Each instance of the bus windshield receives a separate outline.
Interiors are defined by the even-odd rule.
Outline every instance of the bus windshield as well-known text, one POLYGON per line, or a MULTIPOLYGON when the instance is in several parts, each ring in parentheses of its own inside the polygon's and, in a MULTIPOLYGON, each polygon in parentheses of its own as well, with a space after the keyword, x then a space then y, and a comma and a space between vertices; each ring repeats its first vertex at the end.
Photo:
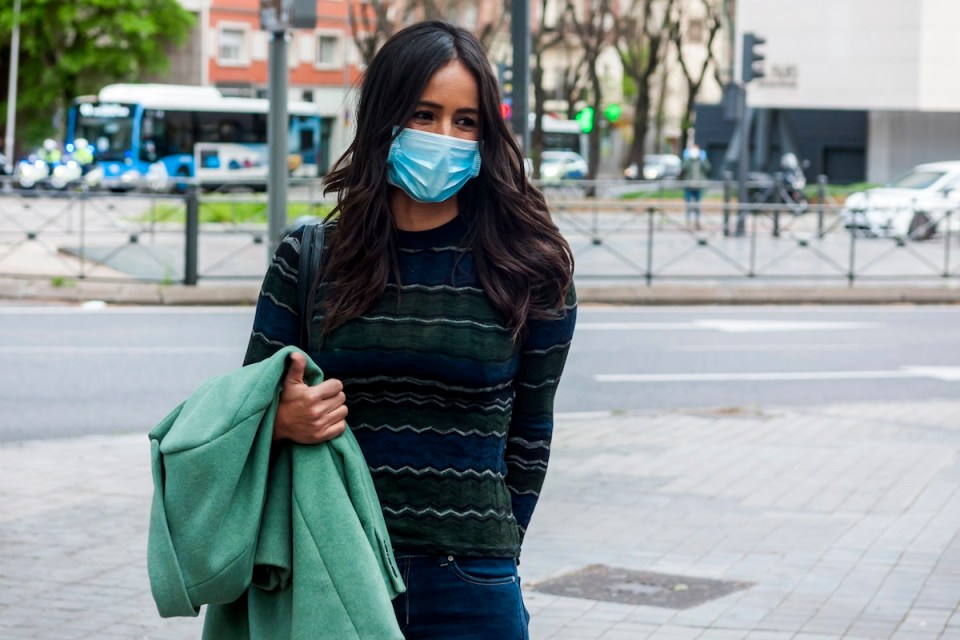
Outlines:
POLYGON ((112 161, 123 161, 131 150, 133 139, 133 108, 129 105, 102 103, 82 103, 76 106, 76 122, 73 139, 86 138, 95 149, 96 156, 99 160, 112 161))

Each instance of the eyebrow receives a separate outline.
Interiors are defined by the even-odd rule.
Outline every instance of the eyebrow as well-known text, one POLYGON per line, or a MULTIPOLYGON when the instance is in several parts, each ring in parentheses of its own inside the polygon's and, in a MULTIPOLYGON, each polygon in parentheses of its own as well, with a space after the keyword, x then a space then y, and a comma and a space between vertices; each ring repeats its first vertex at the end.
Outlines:
MULTIPOLYGON (((425 106, 433 108, 439 110, 443 110, 443 106, 437 103, 426 101, 421 100, 416 104, 419 106, 425 106)), ((454 111, 457 112, 464 112, 468 113, 479 114, 479 110, 474 108, 467 107, 465 108, 459 108, 454 111)))

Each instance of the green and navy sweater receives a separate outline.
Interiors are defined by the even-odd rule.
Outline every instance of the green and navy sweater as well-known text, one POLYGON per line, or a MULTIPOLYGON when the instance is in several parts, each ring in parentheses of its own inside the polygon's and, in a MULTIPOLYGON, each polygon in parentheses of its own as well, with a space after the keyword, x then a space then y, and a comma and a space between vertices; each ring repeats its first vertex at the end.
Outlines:
MULTIPOLYGON (((516 557, 544 481, 552 436, 554 396, 569 348, 576 317, 576 300, 572 287, 563 311, 551 320, 529 320, 525 338, 518 343, 493 308, 480 285, 471 252, 464 244, 465 224, 458 218, 438 228, 421 232, 397 231, 400 283, 391 280, 382 296, 367 313, 334 330, 318 344, 326 286, 321 283, 313 315, 311 355, 328 377, 342 380, 349 410, 348 421, 370 468, 395 550, 399 553, 417 553, 516 557)), ((297 277, 301 231, 294 232, 282 242, 264 279, 245 363, 262 360, 283 346, 298 342, 297 277)))

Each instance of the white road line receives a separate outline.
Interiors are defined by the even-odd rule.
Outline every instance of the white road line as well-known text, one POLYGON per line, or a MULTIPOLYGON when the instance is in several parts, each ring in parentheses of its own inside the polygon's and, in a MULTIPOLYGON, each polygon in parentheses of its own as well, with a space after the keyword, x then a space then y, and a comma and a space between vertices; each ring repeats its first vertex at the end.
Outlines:
POLYGON ((254 315, 254 306, 143 306, 139 307, 129 306, 109 306, 104 307, 94 306, 84 308, 80 306, 4 306, 0 305, 0 315, 81 315, 104 314, 131 315, 154 315, 161 314, 194 315, 219 314, 223 315, 240 314, 254 315))
POLYGON ((576 331, 718 331, 726 333, 756 333, 860 330, 878 327, 879 323, 830 321, 780 321, 758 320, 707 319, 684 322, 578 322, 576 331))
POLYGON ((770 351, 774 352, 787 351, 834 351, 867 350, 875 351, 882 348, 891 348, 893 345, 883 345, 868 343, 836 343, 832 344, 736 344, 714 345, 685 345, 667 346, 662 349, 669 352, 688 352, 692 353, 705 352, 761 352, 770 351))
POLYGON ((773 372, 751 372, 691 373, 669 374, 600 374, 593 376, 596 382, 636 382, 659 383, 691 382, 802 381, 861 379, 930 378, 953 382, 960 382, 960 368, 952 367, 910 367, 906 366, 898 370, 856 371, 773 372))
POLYGON ((57 356, 70 355, 168 355, 237 353, 239 358, 242 354, 242 347, 140 347, 104 346, 73 347, 69 346, 51 346, 0 346, 0 355, 53 355, 57 356))
POLYGON ((702 327, 729 333, 782 332, 803 331, 825 331, 867 329, 876 327, 878 323, 864 322, 822 321, 785 321, 709 319, 693 321, 698 325, 702 327))
POLYGON ((578 322, 576 326, 576 331, 678 331, 703 330, 703 328, 689 322, 674 322, 668 323, 646 322, 578 322))

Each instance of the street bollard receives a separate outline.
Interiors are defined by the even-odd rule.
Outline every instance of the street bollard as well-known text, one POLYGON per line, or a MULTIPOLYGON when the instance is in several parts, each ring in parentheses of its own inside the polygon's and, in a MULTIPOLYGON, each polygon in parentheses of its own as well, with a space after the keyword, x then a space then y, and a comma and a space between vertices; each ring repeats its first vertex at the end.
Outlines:
POLYGON ((828 179, 826 175, 820 174, 818 177, 818 220, 817 224, 818 234, 817 232, 818 238, 822 239, 824 236, 824 222, 826 202, 827 183, 828 179))
POLYGON ((783 172, 777 172, 774 174, 775 194, 774 201, 773 222, 772 237, 780 237, 780 221, 781 207, 785 200, 781 195, 781 186, 783 183, 783 172))
POLYGON ((732 191, 733 173, 727 170, 723 174, 723 203, 722 222, 723 236, 730 236, 730 229, 729 225, 730 217, 730 211, 732 195, 732 191))
POLYGON ((189 184, 185 196, 186 210, 184 284, 190 286, 196 286, 198 279, 198 255, 199 233, 199 202, 196 184, 189 184))

